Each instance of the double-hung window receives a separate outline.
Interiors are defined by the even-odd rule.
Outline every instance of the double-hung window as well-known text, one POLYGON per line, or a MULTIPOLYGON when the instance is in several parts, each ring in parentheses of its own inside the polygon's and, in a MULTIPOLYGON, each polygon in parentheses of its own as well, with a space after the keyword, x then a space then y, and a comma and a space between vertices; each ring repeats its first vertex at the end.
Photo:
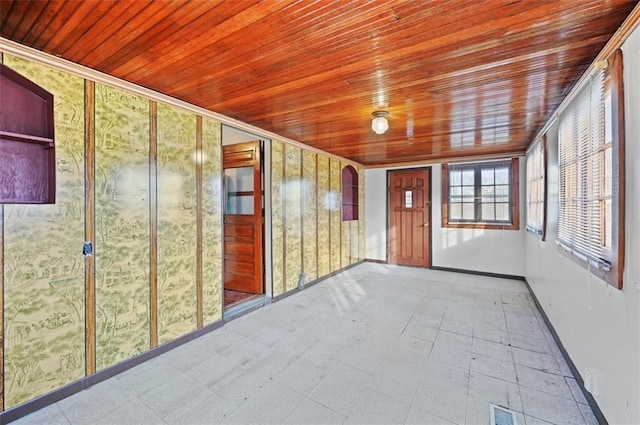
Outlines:
POLYGON ((546 216, 545 211, 546 187, 546 173, 545 138, 539 138, 532 144, 527 153, 526 162, 526 195, 527 215, 526 230, 538 236, 541 240, 545 239, 546 216))
POLYGON ((624 189, 622 176, 623 162, 623 138, 624 133, 622 89, 622 58, 620 50, 599 69, 595 71, 561 112, 559 118, 559 218, 557 243, 565 251, 592 272, 614 286, 620 288, 622 283, 623 241, 623 232, 620 228, 624 222, 624 189))
POLYGON ((442 175, 442 227, 519 229, 518 186, 518 158, 510 160, 457 164, 444 164, 442 175))

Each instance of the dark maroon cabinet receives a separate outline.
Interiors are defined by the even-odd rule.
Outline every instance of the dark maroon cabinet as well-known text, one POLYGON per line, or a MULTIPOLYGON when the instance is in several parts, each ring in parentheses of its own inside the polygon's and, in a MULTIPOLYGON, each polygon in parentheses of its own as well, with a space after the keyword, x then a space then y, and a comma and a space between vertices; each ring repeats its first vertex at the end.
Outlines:
POLYGON ((31 204, 55 202, 55 161, 53 95, 6 66, 0 63, 0 203, 27 203, 31 204))

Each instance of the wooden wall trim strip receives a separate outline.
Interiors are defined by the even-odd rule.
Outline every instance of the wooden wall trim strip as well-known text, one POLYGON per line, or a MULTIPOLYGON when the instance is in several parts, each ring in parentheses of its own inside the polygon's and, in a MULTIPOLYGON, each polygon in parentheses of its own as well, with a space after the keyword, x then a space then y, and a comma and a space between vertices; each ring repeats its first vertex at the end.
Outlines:
POLYGON ((338 213, 340 226, 339 224, 339 269, 346 266, 342 264, 343 260, 343 237, 344 239, 343 230, 343 208, 342 203, 343 199, 342 186, 342 162, 338 162, 338 174, 339 178, 338 182, 339 198, 338 205, 339 203, 339 209, 338 213))
POLYGON ((287 293, 287 229, 286 216, 287 218, 286 210, 287 212, 286 204, 287 200, 286 179, 286 144, 283 144, 281 149, 282 161, 282 178, 280 194, 281 199, 282 231, 282 244, 283 248, 282 253, 283 257, 282 268, 282 277, 283 293, 287 293))
POLYGON ((202 210, 203 206, 202 179, 202 116, 196 116, 196 208, 196 307, 197 329, 203 328, 203 215, 202 210))
POLYGON ((119 79, 115 77, 75 63, 20 44, 0 36, 0 50, 53 68, 58 69, 89 80, 133 93, 154 101, 164 103, 195 114, 212 119, 236 128, 256 135, 262 138, 277 140, 340 160, 356 166, 363 166, 362 164, 340 156, 326 152, 280 135, 194 105, 153 90, 119 79))
POLYGON ((317 279, 320 275, 320 268, 319 264, 320 260, 319 237, 319 209, 318 204, 319 194, 319 190, 318 181, 319 183, 318 174, 318 154, 314 154, 314 160, 315 176, 314 174, 315 186, 315 224, 316 227, 315 232, 316 238, 315 242, 316 246, 316 271, 315 275, 317 279))
POLYGON ((154 101, 150 101, 149 116, 149 128, 150 132, 149 137, 150 144, 149 153, 149 215, 150 225, 149 238, 150 248, 149 252, 150 258, 150 318, 150 347, 154 348, 158 346, 158 313, 157 309, 158 305, 157 276, 157 251, 158 247, 157 240, 157 137, 157 103, 154 101))
POLYGON ((510 152, 497 154, 473 155, 451 157, 443 158, 436 158, 429 160, 425 160, 406 162, 402 162, 383 164, 364 166, 364 170, 370 169, 389 168, 387 169, 398 168, 403 168, 419 166, 425 166, 437 164, 456 162, 465 162, 488 161, 497 159, 501 159, 513 157, 520 157, 525 155, 526 151, 514 151, 510 152))
MULTIPOLYGON (((92 244, 95 252, 95 152, 95 82, 85 80, 85 241, 92 244)), ((96 331, 95 327, 96 315, 95 255, 85 255, 85 372, 87 376, 96 372, 96 331)))
POLYGON ((304 231, 305 216, 304 214, 305 208, 305 204, 304 181, 305 174, 304 173, 304 150, 300 148, 299 156, 300 168, 299 191, 300 224, 299 230, 300 232, 300 265, 301 273, 306 273, 305 269, 304 254, 304 248, 305 244, 304 231))
MULTIPOLYGON (((333 271, 332 262, 332 257, 331 253, 332 245, 332 222, 331 211, 329 208, 328 213, 328 243, 329 247, 328 254, 328 260, 329 272, 333 271)), ((331 158, 329 158, 327 162, 327 191, 330 193, 332 189, 331 182, 331 158)))

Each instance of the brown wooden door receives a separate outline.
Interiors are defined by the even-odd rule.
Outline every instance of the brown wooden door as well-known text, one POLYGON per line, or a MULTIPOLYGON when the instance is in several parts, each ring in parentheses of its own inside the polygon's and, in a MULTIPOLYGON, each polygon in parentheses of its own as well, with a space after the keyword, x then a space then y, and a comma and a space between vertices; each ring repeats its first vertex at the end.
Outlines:
POLYGON ((260 141, 223 146, 224 192, 224 288, 256 294, 263 294, 263 224, 261 167, 260 152, 260 141))
POLYGON ((390 171, 389 178, 389 260, 392 264, 426 267, 430 267, 430 169, 416 169, 414 170, 390 171))

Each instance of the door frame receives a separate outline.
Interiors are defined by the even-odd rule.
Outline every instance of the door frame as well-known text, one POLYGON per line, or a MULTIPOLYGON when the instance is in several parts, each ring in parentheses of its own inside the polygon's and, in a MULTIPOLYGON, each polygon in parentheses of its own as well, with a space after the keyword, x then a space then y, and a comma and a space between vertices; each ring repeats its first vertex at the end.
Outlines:
MULTIPOLYGON (((224 202, 224 194, 222 190, 222 181, 224 174, 224 169, 222 164, 223 150, 223 146, 229 144, 242 143, 242 141, 260 140, 262 151, 261 159, 262 181, 264 193, 263 204, 263 213, 264 217, 263 230, 263 287, 264 291, 263 296, 269 299, 273 299, 272 256, 272 213, 271 190, 271 155, 271 139, 262 135, 223 123, 221 127, 221 142, 219 146, 220 158, 221 164, 219 177, 220 179, 220 193, 219 197, 220 205, 224 202), (224 141, 229 138, 235 139, 235 136, 245 140, 229 142, 224 141)), ((224 257, 222 259, 220 275, 222 290, 224 290, 224 257)), ((224 212, 221 207, 221 212, 220 216, 221 226, 224 226, 223 217, 224 212)), ((224 300, 221 296, 220 305, 221 311, 224 311, 224 300)), ((220 243, 221 254, 224 252, 223 239, 220 243)))
POLYGON ((234 167, 225 167, 225 147, 236 146, 242 147, 252 145, 257 145, 257 150, 258 162, 254 167, 254 218, 259 211, 260 219, 259 227, 260 233, 260 240, 254 241, 254 251, 257 244, 260 248, 259 258, 254 254, 253 260, 255 273, 260 273, 261 287, 259 295, 264 295, 266 291, 265 270, 265 224, 265 214, 264 201, 265 195, 264 172, 263 168, 264 160, 263 156, 264 144, 260 137, 250 141, 230 144, 222 146, 222 250, 222 284, 223 292, 226 288, 225 263, 226 248, 225 245, 226 205, 227 205, 226 192, 225 169, 234 167), (257 164, 258 172, 256 176, 255 169, 257 164))
POLYGON ((433 268, 433 249, 433 221, 432 217, 433 211, 433 179, 432 166, 421 166, 419 167, 388 169, 386 171, 386 263, 391 265, 390 258, 391 258, 390 251, 391 246, 390 241, 390 233, 391 227, 390 218, 390 193, 391 189, 390 185, 391 179, 391 174, 406 171, 413 171, 426 170, 429 180, 429 184, 427 196, 427 201, 429 204, 428 218, 429 222, 428 239, 428 248, 429 252, 428 259, 428 264, 426 268, 433 268))

